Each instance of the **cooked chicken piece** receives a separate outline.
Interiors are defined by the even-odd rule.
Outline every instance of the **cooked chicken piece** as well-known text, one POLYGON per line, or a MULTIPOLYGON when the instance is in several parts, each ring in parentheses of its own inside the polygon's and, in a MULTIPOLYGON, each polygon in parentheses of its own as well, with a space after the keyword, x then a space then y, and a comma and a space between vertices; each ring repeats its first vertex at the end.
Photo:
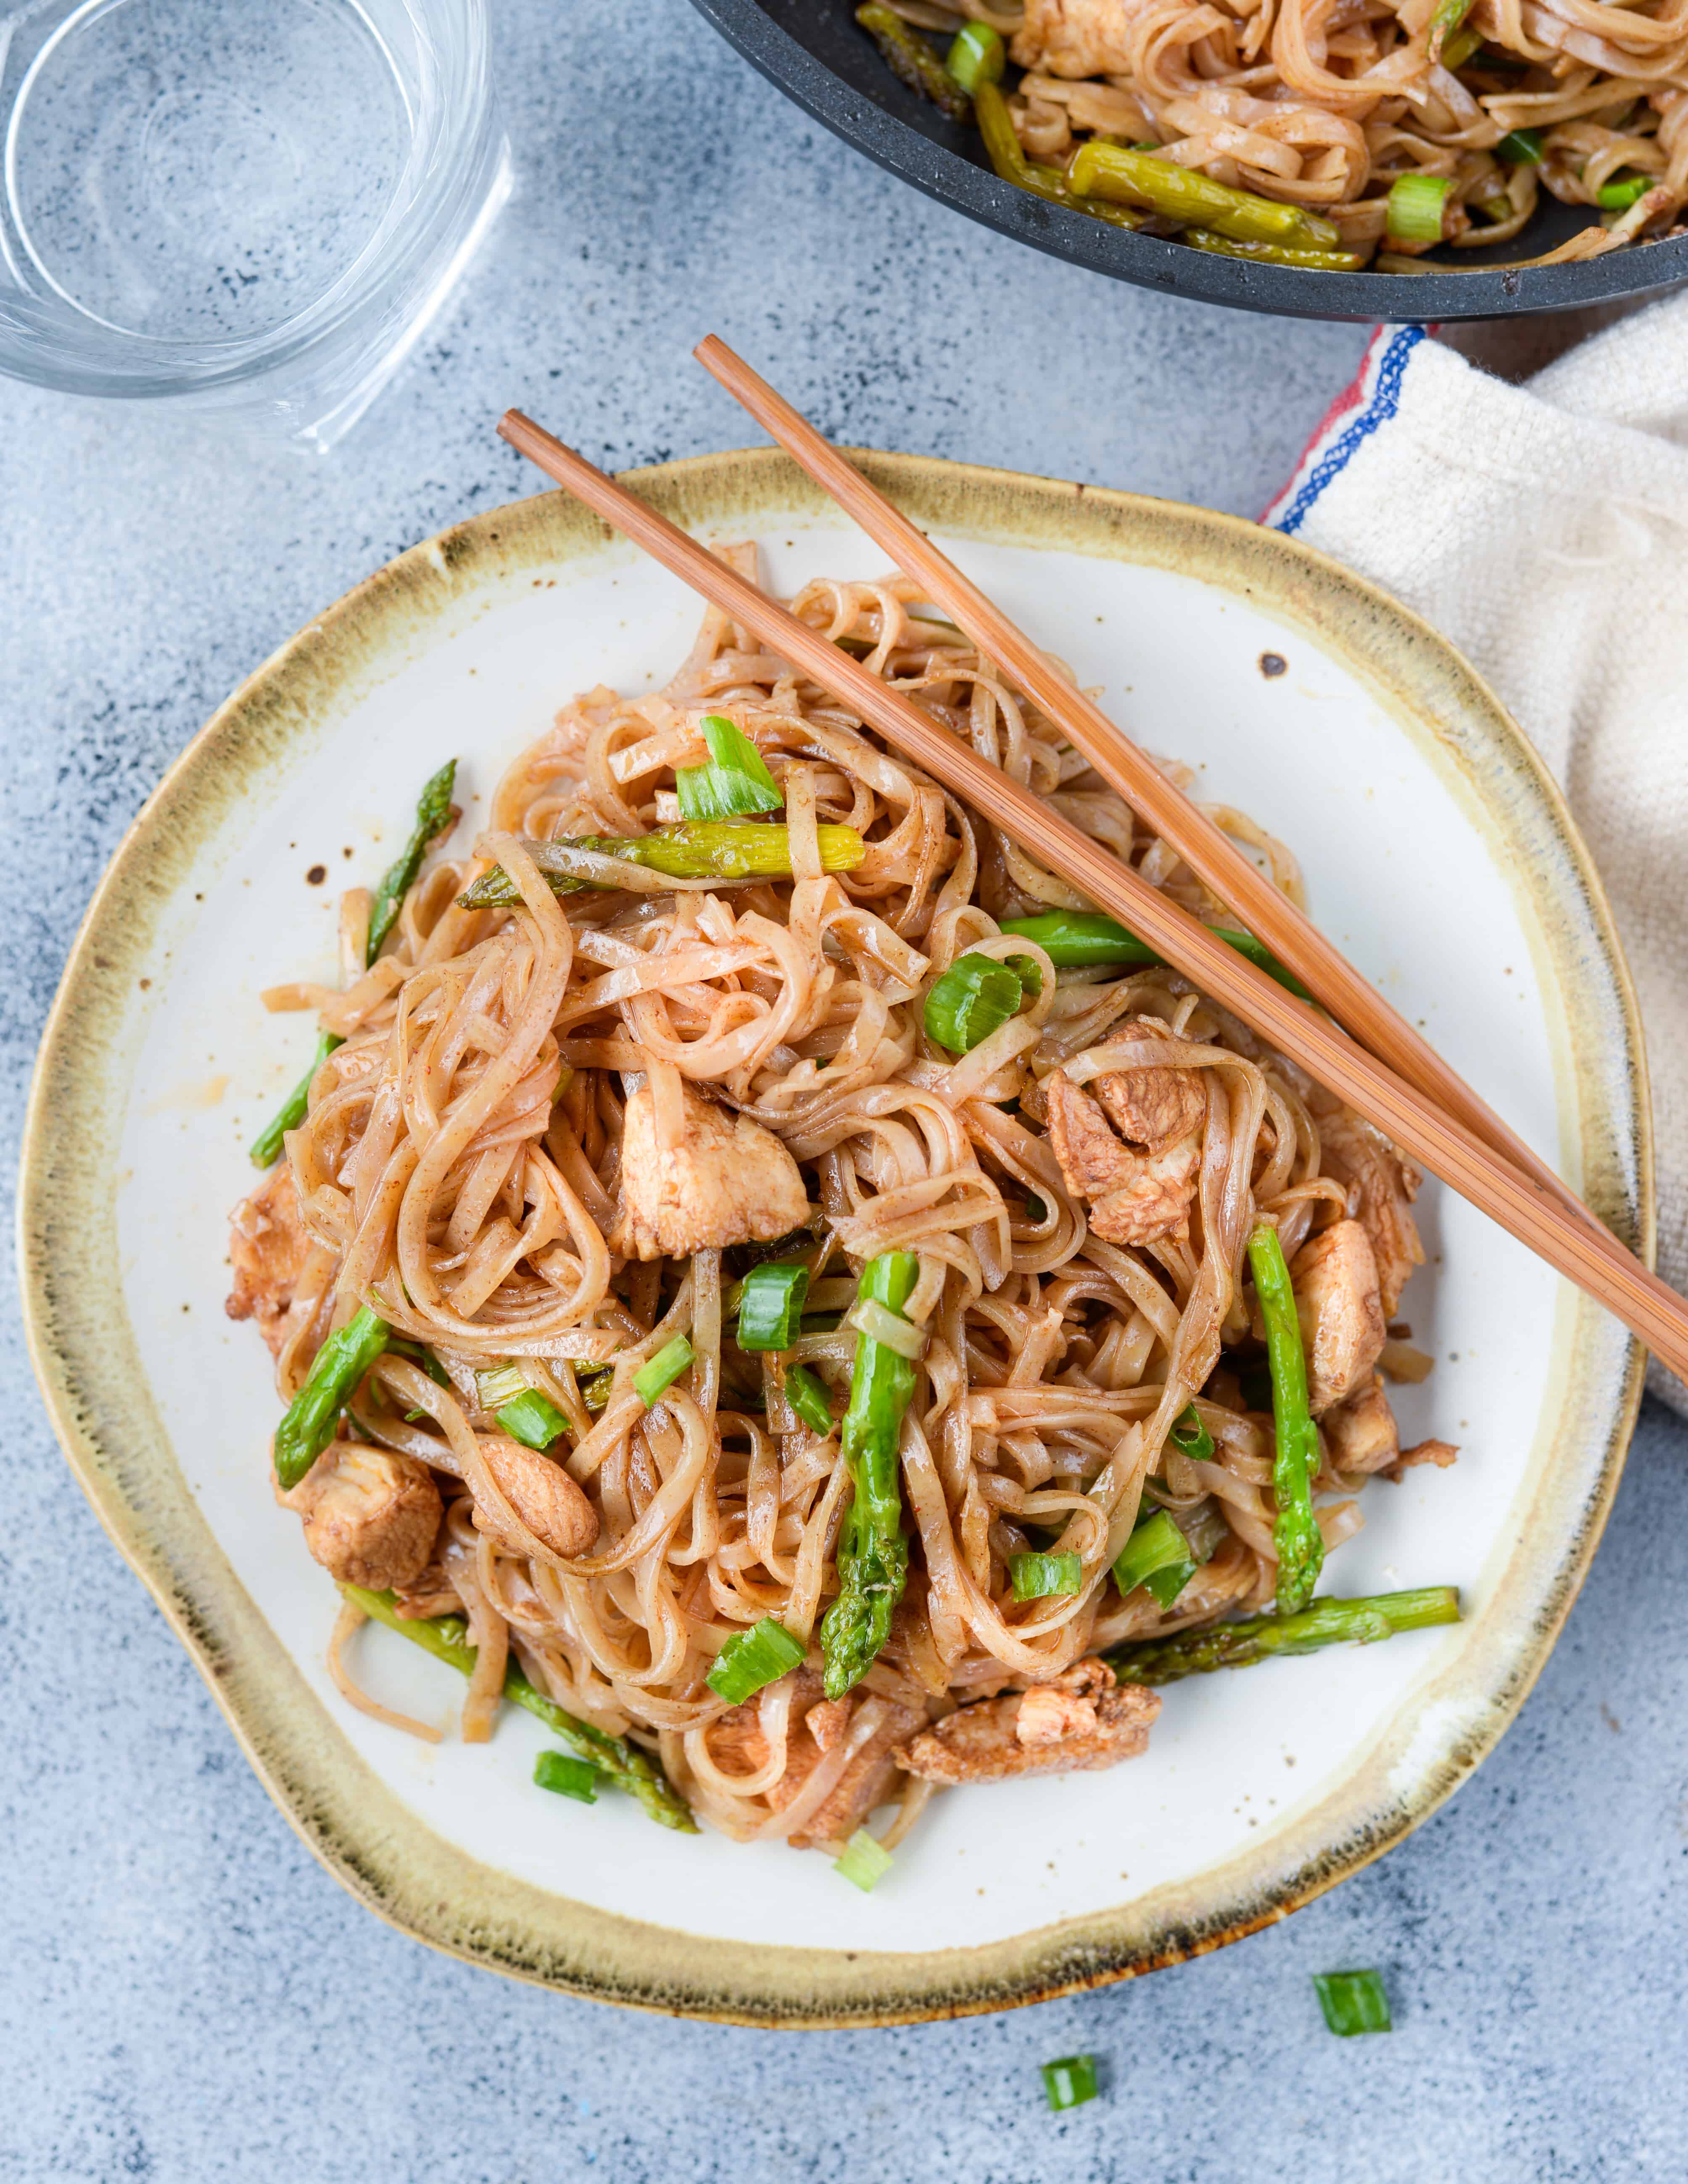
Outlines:
MULTIPOLYGON (((1123 1139, 1156 1154, 1201 1127, 1206 1112, 1206 1095, 1201 1071, 1163 1066, 1111 1072, 1094 1080, 1094 1095, 1123 1139)), ((1135 1030, 1146 1037, 1177 1038, 1164 1021, 1150 1017, 1136 1017, 1115 1028, 1111 1039, 1135 1030)))
POLYGON ((405 1454, 348 1440, 335 1440, 318 1457, 306 1478, 281 1499, 302 1516, 307 1550, 337 1580, 379 1591, 409 1586, 421 1576, 431 1560, 443 1513, 440 1493, 426 1465, 405 1454))
MULTIPOLYGON (((900 1766, 895 1752, 921 1724, 925 1717, 912 1708, 878 1697, 883 1718, 848 1763, 838 1781, 791 1842, 796 1847, 847 1841, 879 1805, 889 1798, 900 1766)), ((790 1801, 784 1790, 791 1777, 789 1771, 770 1800, 777 1805, 790 1801)), ((824 1711, 815 1708, 804 1719, 811 1736, 814 1713, 824 1711)), ((836 1730, 829 1733, 836 1742, 836 1730)))
POLYGON ((649 1084, 639 1087, 627 1103, 621 1164, 621 1215, 608 1242, 612 1251, 639 1261, 686 1256, 699 1250, 781 1239, 804 1223, 810 1215, 805 1187, 796 1163, 778 1138, 748 1117, 737 1116, 683 1087, 684 1135, 678 1149, 665 1152, 656 1140, 653 1095, 649 1084))
MULTIPOLYGON (((912 1708, 878 1698, 884 1718, 852 1757, 841 1776, 800 1831, 789 1838, 796 1848, 846 1840, 890 1792, 899 1768, 891 1753, 924 1719, 912 1708)), ((794 1801, 822 1756, 833 1749, 849 1730, 860 1701, 854 1696, 824 1701, 820 1675, 806 1665, 797 1671, 789 1719, 785 1772, 768 1793, 769 1805, 781 1811, 794 1801)), ((710 1729, 710 1749, 716 1760, 749 1774, 766 1764, 770 1751, 760 1726, 760 1696, 722 1714, 710 1729)))
POLYGON ((1404 1451, 1396 1461, 1384 1469, 1383 1475, 1399 1484, 1407 1469, 1427 1463, 1446 1469, 1456 1462, 1458 1452, 1457 1446, 1436 1439, 1429 1439, 1404 1451))
POLYGON ((437 1556, 409 1584, 394 1588, 396 1612, 401 1619, 430 1619, 448 1614, 461 1615, 465 1607, 443 1562, 437 1556))
POLYGON ((1375 1473, 1393 1462, 1400 1451, 1397 1427, 1385 1396, 1381 1375, 1374 1373, 1368 1385, 1325 1413, 1321 1424, 1333 1467, 1345 1474, 1375 1473))
POLYGON ((1141 1685, 1117 1686, 1113 1670, 1095 1657, 1081 1660, 1050 1682, 964 1706, 911 1739, 896 1758, 908 1773, 945 1784, 978 1783, 1022 1776, 1105 1769, 1143 1752, 1161 1707, 1160 1696, 1141 1685))
POLYGON ((1202 1142, 1197 1130, 1154 1153, 1128 1147, 1114 1134, 1099 1104, 1058 1069, 1044 1081, 1050 1142, 1070 1191, 1088 1201, 1090 1228, 1103 1240, 1123 1245, 1142 1245, 1165 1235, 1188 1236, 1188 1210, 1195 1195, 1202 1142))
MULTIPOLYGON (((554 1553, 566 1559, 587 1553, 597 1540, 599 1526, 599 1514, 579 1485, 560 1463, 512 1439, 499 1435, 476 1435, 477 1445, 494 1479, 522 1522, 554 1553)), ((475 1526, 513 1554, 525 1552, 521 1543, 501 1528, 497 1519, 476 1504, 472 1512, 475 1526)))
POLYGON ((1351 1211, 1366 1231, 1376 1261, 1382 1309, 1386 1320, 1394 1317, 1405 1283, 1426 1256, 1409 1207, 1422 1185, 1422 1173, 1373 1128, 1344 1111, 1318 1116, 1323 1172, 1349 1187, 1351 1211))
POLYGON ((1379 1296, 1376 1264, 1367 1234, 1357 1220, 1344 1220, 1311 1238, 1297 1253, 1290 1268, 1306 1352, 1311 1409, 1318 1418, 1357 1391, 1372 1374, 1385 1340, 1385 1324, 1379 1296))
POLYGON ((284 1160, 254 1194, 240 1204, 231 1216, 230 1252, 235 1285, 226 1303, 226 1315, 232 1319, 254 1318, 272 1355, 278 1355, 288 1332, 287 1314, 311 1245, 300 1215, 291 1167, 284 1160))
POLYGON ((1132 14, 1126 0, 1027 0, 1023 25, 1014 37, 1009 52, 1017 66, 1066 78, 1130 74, 1131 62, 1128 36, 1132 14))

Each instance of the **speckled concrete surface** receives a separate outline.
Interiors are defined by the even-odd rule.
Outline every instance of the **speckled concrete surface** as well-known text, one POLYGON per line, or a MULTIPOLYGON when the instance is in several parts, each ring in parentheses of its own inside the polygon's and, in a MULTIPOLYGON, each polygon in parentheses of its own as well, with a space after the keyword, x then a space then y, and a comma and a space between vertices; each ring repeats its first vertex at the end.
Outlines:
MULTIPOLYGON (((105 1541, 58 1460, 14 1334, 0 1351, 9 1522, 0 1546, 0 1794, 7 1857, 0 1914, 0 2179, 538 2181, 591 2167, 623 2184, 739 2180, 1187 2180, 1409 2184, 1688 2176, 1682 1918, 1688 1903, 1688 1790, 1683 1751, 1688 1432, 1658 1410, 1646 1416, 1606 1546, 1541 1685, 1495 1758, 1412 1842, 1281 1929, 1134 1987, 990 2020, 877 2034, 775 2036, 628 2017, 511 1986, 434 1958, 352 1908, 272 1810, 154 1609, 105 1541), (1397 2014, 1392 2037, 1338 2044, 1320 2028, 1308 1975, 1357 1963, 1384 1969, 1397 2014), (1107 2097, 1064 2120, 1042 2109, 1036 2064, 1079 2048, 1105 2059, 1107 2097)), ((402 545, 533 483, 488 427, 508 402, 526 404, 600 460, 621 465, 741 443, 752 434, 684 353, 710 326, 747 350, 834 434, 1256 510, 1359 354, 1362 332, 1212 315, 1103 283, 1024 253, 905 193, 783 105, 676 0, 628 10, 607 0, 503 0, 499 36, 520 192, 450 313, 350 443, 315 466, 165 442, 152 421, 0 385, 0 471, 8 532, 0 627, 7 788, 0 931, 8 1177, 30 1058, 79 914, 102 866, 159 772, 226 690, 315 610, 402 545)))

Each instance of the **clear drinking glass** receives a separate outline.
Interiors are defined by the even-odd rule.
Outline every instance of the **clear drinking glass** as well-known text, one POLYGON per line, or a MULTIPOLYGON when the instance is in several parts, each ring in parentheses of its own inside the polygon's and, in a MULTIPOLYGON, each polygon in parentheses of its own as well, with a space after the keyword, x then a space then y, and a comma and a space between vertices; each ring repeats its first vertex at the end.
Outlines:
POLYGON ((42 0, 8 7, 0 0, 0 109, 6 125, 0 226, 0 371, 79 394, 151 399, 316 449, 328 447, 359 417, 428 323, 509 190, 509 157, 491 88, 486 0, 42 0))

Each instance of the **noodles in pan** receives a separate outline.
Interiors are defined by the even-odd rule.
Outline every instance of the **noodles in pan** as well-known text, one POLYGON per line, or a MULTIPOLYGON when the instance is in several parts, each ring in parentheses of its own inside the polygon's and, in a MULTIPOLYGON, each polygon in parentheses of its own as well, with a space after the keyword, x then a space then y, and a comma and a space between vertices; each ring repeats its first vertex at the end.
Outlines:
MULTIPOLYGON (((1109 1766, 1143 1748, 1168 1678, 1272 1651, 1448 1618, 1451 1595, 1308 1603, 1323 1557, 1358 1529, 1366 1479, 1455 1451, 1400 1445, 1382 1380, 1429 1369, 1394 1314, 1421 1251, 1409 1206, 1418 1178, 1374 1131, 713 610, 687 660, 655 697, 588 690, 504 775, 471 856, 423 853, 453 826, 448 774, 432 783, 409 857, 383 894, 343 898, 341 982, 276 988, 268 1005, 315 1011, 324 1040, 272 1174, 234 1217, 232 1314, 258 1320, 289 1408, 275 1442, 276 1489, 346 1596, 334 1669, 348 1699, 426 1734, 361 1693, 339 1644, 368 1615, 421 1638, 469 1675, 462 1735, 487 1737, 504 1696, 539 1712, 587 1763, 673 1823, 837 1847, 888 1805, 890 1842, 938 1786, 1109 1766)), ((899 578, 806 585, 793 609, 1195 912, 1223 927, 1223 911, 967 640, 899 578)), ((1239 811, 1210 811, 1298 895, 1295 860, 1239 811)))

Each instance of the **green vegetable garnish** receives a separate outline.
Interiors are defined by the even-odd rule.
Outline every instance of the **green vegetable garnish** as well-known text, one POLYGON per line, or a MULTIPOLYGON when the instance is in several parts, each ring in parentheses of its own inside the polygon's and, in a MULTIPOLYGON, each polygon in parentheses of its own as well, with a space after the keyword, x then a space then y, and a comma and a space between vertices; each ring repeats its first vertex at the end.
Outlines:
POLYGON ((401 909, 404 898, 414 884, 430 845, 451 827, 454 816, 451 804, 456 760, 449 760, 426 783, 418 800, 415 826, 403 851, 384 875, 372 895, 365 962, 373 964, 401 909))
POLYGON ((268 1170, 281 1156, 285 1134, 302 1124, 307 1113, 310 1084, 326 1058, 344 1041, 333 1034, 320 1034, 311 1064, 276 1114, 249 1147, 249 1156, 254 1167, 268 1170))
POLYGON ((1069 1552, 1050 1553, 1025 1552, 1014 1554, 1008 1558, 1013 1597, 1020 1602, 1074 1595, 1082 1590, 1082 1563, 1078 1553, 1069 1552))
POLYGON ((823 1438, 829 1436, 835 1429, 825 1385, 813 1372, 799 1364, 788 1368, 783 1379, 783 1396, 793 1411, 811 1431, 823 1438))
MULTIPOLYGON (((916 1365, 894 1348, 859 1333, 840 1446, 851 1474, 855 1495, 839 1538, 836 1558, 840 1590, 821 1624, 827 1696, 838 1698, 863 1676, 889 1635, 892 1614, 906 1582, 908 1548, 900 1528, 901 1506, 898 1457, 902 1419, 916 1385, 916 1365)), ((861 1276, 859 1295, 900 1315, 920 1271, 915 1254, 892 1251, 869 1261, 861 1276)))
MULTIPOLYGON (((679 878, 791 878, 788 831, 782 825, 749 822, 697 822, 666 827, 640 838, 584 837, 524 844, 553 893, 560 896, 607 885, 609 882, 581 877, 567 862, 570 852, 586 851, 679 878)), ((836 872, 853 870, 866 855, 866 844, 855 829, 822 823, 816 828, 822 870, 836 872)), ((520 890, 499 866, 475 882, 458 900, 460 906, 471 909, 520 905, 520 890)))
POLYGON ((1028 161, 1019 142, 1005 96, 998 84, 982 77, 975 86, 973 96, 975 114, 991 165, 1000 178, 1045 202, 1055 203, 1111 225, 1134 230, 1143 225, 1144 214, 1124 205, 1081 198, 1068 187, 1066 176, 1059 170, 1028 161))
POLYGON ((1459 1597, 1456 1587, 1437 1587, 1357 1598, 1322 1597, 1292 1616, 1258 1616, 1128 1644, 1105 1656, 1122 1681, 1153 1685, 1221 1669, 1248 1666, 1275 1654, 1300 1655, 1338 1644, 1377 1642, 1403 1631, 1459 1622, 1459 1597))
POLYGON ((872 0, 855 9, 855 21, 872 36, 888 65, 901 81, 933 101, 952 120, 964 124, 971 116, 971 103, 925 39, 889 7, 872 0))
POLYGON ((1449 178, 1416 172, 1398 176, 1390 189, 1387 203, 1386 227, 1389 237, 1399 240, 1437 242, 1442 236, 1446 201, 1452 186, 1449 178))
POLYGON ((1198 1559, 1187 1536, 1166 1510, 1158 1508, 1140 1518, 1112 1566, 1115 1581, 1123 1597, 1139 1586, 1146 1586, 1163 1611, 1171 1607, 1198 1567, 1198 1559))
POLYGON ((1634 204, 1652 183, 1655 178, 1644 174, 1630 172, 1616 176, 1599 188, 1596 194, 1596 202, 1600 208, 1608 210, 1625 210, 1634 204))
MULTIPOLYGON (((927 994, 923 1012, 924 1028, 930 1039, 954 1052, 967 1053, 1016 1015, 1028 982, 1013 961, 1003 962, 972 951, 957 959, 941 975, 927 994)), ((1030 959, 1020 958, 1030 972, 1041 981, 1030 959)))
POLYGON ((1097 2098, 1098 2082, 1095 2058, 1087 2054, 1078 2054, 1045 2064, 1039 2069, 1050 2109, 1058 2111, 1072 2109, 1097 2098))
POLYGON ((547 1751, 538 1756, 532 1775, 537 1786, 590 1805, 596 1802, 598 1780, 601 1770, 595 1763, 560 1752, 547 1751))
MULTIPOLYGON (((1430 19, 1428 43, 1428 57, 1433 64, 1442 58, 1446 43, 1449 37, 1463 22, 1473 3, 1473 0, 1438 0, 1430 19)), ((1445 65, 1451 67, 1453 63, 1446 61, 1445 65)))
POLYGON ((768 1262, 752 1268, 741 1283, 736 1341, 739 1349, 749 1353, 788 1351, 799 1336, 803 1306, 811 1279, 807 1265, 768 1262))
POLYGON ((1330 222, 1301 208, 1242 191, 1162 157, 1092 137, 1080 146, 1068 166, 1068 186, 1078 196, 1125 203, 1232 240, 1310 247, 1332 246, 1340 242, 1339 231, 1330 222))
POLYGON ((784 800, 756 745, 730 720, 721 716, 707 716, 699 724, 712 760, 709 766, 676 768, 676 785, 681 811, 687 822, 714 822, 779 808, 784 800))
POLYGON ((1308 1604, 1323 1566, 1324 1548, 1312 1504, 1311 1481, 1319 1464, 1318 1441, 1309 1406, 1304 1351, 1290 1279, 1276 1228, 1262 1222, 1251 1233, 1247 1251, 1266 1329, 1274 1421, 1273 1494, 1277 1510, 1273 1536, 1279 1556, 1276 1600, 1280 1614, 1290 1615, 1308 1604))
POLYGON ((1534 164, 1540 162, 1544 144, 1544 133, 1539 130, 1524 128, 1510 131, 1495 148, 1495 156, 1501 161, 1516 164, 1534 164))
POLYGON ((1186 1407, 1172 1427, 1168 1437, 1173 1446, 1189 1459, 1199 1461, 1213 1458, 1216 1444, 1201 1420, 1194 1401, 1186 1407))
POLYGON ((292 1401, 275 1435, 273 1447, 276 1478, 285 1492, 299 1484, 334 1435, 343 1407, 389 1340, 390 1329, 370 1309, 364 1306, 347 1325, 329 1337, 318 1352, 305 1382, 292 1401))
POLYGON ((499 1407, 494 1415, 508 1436, 537 1451, 543 1451, 561 1435, 569 1430, 569 1419, 540 1391, 530 1388, 510 1402, 499 1407))
POLYGON ((728 1638, 705 1679, 710 1687, 731 1705, 739 1705, 755 1692, 803 1664, 805 1647, 775 1618, 765 1618, 755 1625, 728 1638))
POLYGON ((694 1362, 694 1351, 687 1336, 682 1335, 673 1338, 643 1366, 634 1377, 633 1389, 648 1408, 653 1407, 669 1386, 694 1362))
POLYGON ((981 81, 999 84, 1004 74, 1006 51, 1000 33, 989 25, 977 20, 966 23, 953 39, 945 61, 948 72, 962 90, 972 95, 981 81))
POLYGON ((1313 1975, 1313 1982, 1328 2029, 1340 2036, 1389 2031, 1393 2028, 1390 2010, 1379 1975, 1373 1970, 1362 1970, 1313 1975))
POLYGON ((869 1892, 891 1868, 894 1858, 866 1828, 856 1830, 839 1858, 834 1861, 833 1869, 864 1892, 869 1892))
MULTIPOLYGON (((1165 958, 1113 919, 1101 913, 1056 911, 1027 918, 1006 921, 1000 929, 1038 943, 1058 969, 1113 964, 1149 967, 1165 964, 1165 958)), ((1313 999, 1309 989, 1258 940, 1247 933, 1221 928, 1210 928, 1212 935, 1246 957, 1288 990, 1307 1000, 1313 999)))
MULTIPOLYGON (((681 1832, 698 1832, 688 1808, 672 1789, 658 1763, 638 1747, 573 1717, 537 1688, 512 1659, 506 1671, 503 1696, 540 1720, 612 1784, 632 1795, 657 1822, 681 1832)), ((468 1677, 473 1674, 477 1650, 467 1643, 467 1624, 460 1617, 411 1619, 398 1616, 393 1594, 342 1584, 342 1593, 370 1618, 414 1642, 468 1677)))
POLYGON ((1200 227, 1186 227, 1178 240, 1201 251, 1246 261, 1283 265, 1319 271, 1347 271, 1359 270, 1366 263, 1364 253, 1352 250, 1239 239, 1200 227))

